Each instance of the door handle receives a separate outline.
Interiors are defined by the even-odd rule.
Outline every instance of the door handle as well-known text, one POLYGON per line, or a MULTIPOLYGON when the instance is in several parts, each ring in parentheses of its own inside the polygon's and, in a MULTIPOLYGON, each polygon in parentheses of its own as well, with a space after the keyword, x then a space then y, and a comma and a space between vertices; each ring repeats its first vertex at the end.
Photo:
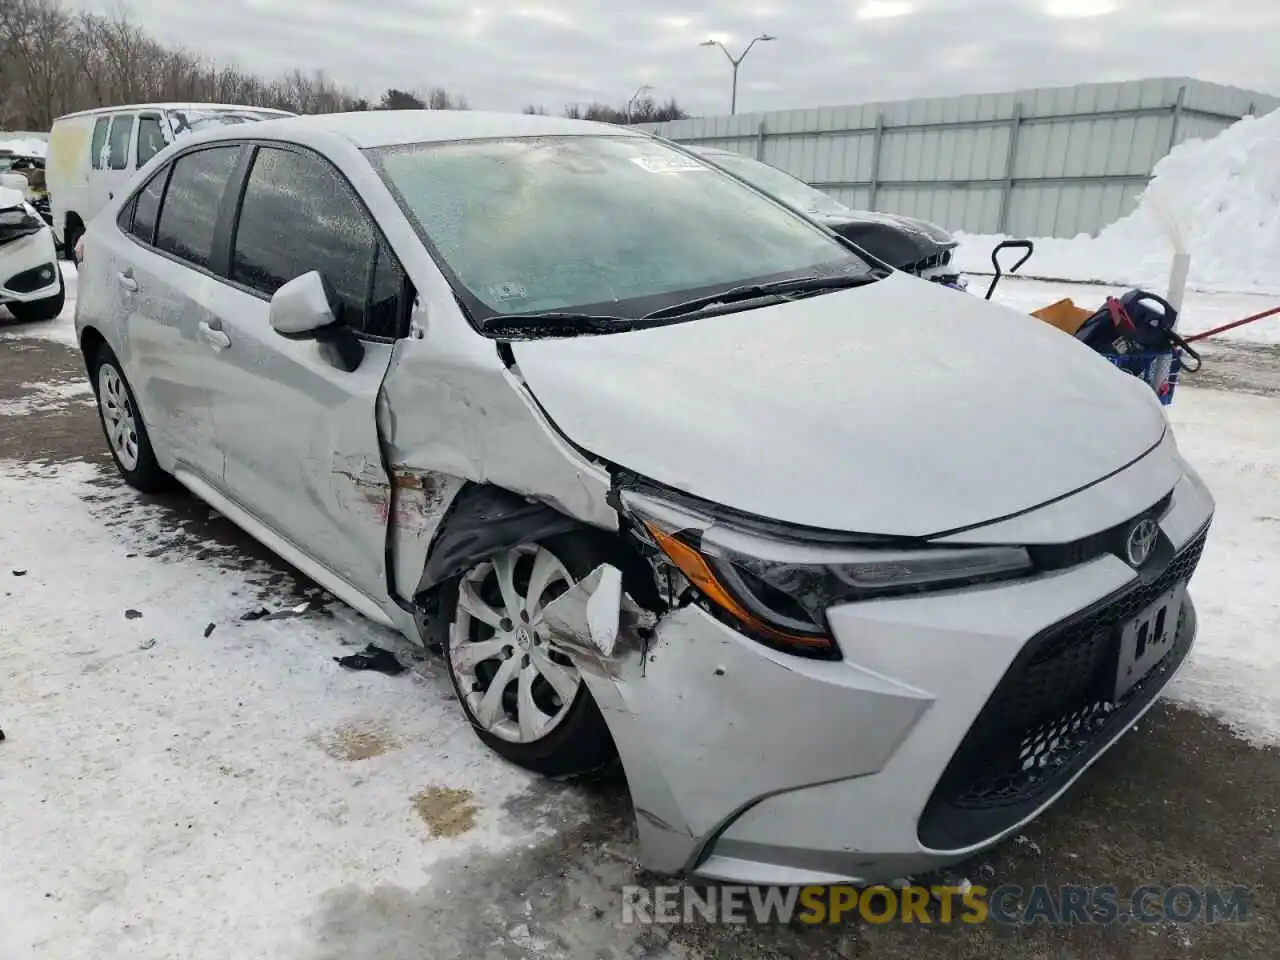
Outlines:
POLYGON ((198 329, 202 338, 219 350, 231 346, 231 341, 227 334, 221 330, 215 328, 205 321, 201 321, 198 325, 198 329))
POLYGON ((137 281, 132 277, 131 272, 122 272, 117 274, 117 278, 119 283, 122 288, 129 292, 136 292, 139 288, 137 281))

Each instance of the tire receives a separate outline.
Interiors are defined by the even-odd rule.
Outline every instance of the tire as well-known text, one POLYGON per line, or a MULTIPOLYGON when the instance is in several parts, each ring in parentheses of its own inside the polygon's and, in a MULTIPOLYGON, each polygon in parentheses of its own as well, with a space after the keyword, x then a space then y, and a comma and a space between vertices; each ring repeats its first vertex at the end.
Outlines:
POLYGON ((5 305, 16 320, 23 323, 55 320, 60 315, 64 307, 66 291, 65 283, 60 276, 58 292, 53 296, 41 300, 25 302, 12 302, 5 305))
POLYGON ((75 250, 76 244, 84 232, 84 227, 77 222, 68 222, 64 231, 64 239, 61 252, 63 261, 75 262, 75 250))
POLYGON ((133 394, 119 362, 112 351, 104 344, 96 348, 88 363, 100 419, 108 448, 124 480, 137 490, 149 493, 168 489, 172 484, 172 478, 160 468, 133 394))
POLYGON ((608 727, 586 686, 566 656, 552 649, 538 632, 536 611, 604 562, 614 562, 609 544, 589 531, 551 537, 539 544, 523 544, 494 558, 476 564, 441 588, 436 631, 458 700, 479 739, 513 764, 549 777, 562 777, 587 773, 611 763, 618 755, 608 727), (544 589, 523 641, 518 637, 520 624, 503 601, 497 575, 507 557, 517 554, 512 564, 512 582, 521 598, 529 592, 529 581, 540 561, 539 551, 558 563, 559 569, 544 589), (524 672, 531 667, 541 680, 530 680, 529 697, 535 704, 528 716, 547 725, 531 740, 519 719, 524 672), (501 695, 503 706, 496 725, 484 711, 486 696, 506 661, 515 661, 501 695), (463 590, 509 622, 511 629, 505 632, 470 614, 473 600, 458 604, 463 590), (484 644, 486 653, 494 643, 505 644, 508 653, 474 663, 458 663, 457 654, 472 644, 484 644), (573 675, 577 687, 568 704, 544 674, 548 663, 562 670, 556 674, 562 689, 565 675, 573 675))

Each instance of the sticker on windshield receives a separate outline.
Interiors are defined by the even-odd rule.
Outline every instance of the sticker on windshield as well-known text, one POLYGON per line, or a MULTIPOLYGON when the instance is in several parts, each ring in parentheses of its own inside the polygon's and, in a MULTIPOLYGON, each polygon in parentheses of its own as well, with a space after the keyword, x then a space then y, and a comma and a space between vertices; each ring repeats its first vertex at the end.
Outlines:
POLYGON ((527 291, 523 284, 513 281, 509 281, 488 286, 488 291, 495 299, 501 302, 507 302, 513 300, 522 300, 527 298, 527 291))
POLYGON ((678 155, 666 156, 651 155, 631 158, 633 162, 649 173, 669 173, 699 171, 708 170, 708 166, 694 159, 678 155))

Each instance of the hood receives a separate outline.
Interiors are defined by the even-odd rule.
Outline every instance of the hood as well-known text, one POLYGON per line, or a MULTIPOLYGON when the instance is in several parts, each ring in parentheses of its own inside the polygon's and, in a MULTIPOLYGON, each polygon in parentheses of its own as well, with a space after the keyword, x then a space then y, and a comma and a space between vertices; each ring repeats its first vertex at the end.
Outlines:
POLYGON ((0 246, 11 242, 41 232, 49 227, 33 208, 28 206, 22 194, 14 190, 0 187, 0 246))
POLYGON ((1167 425, 1154 393, 1138 379, 1121 373, 1080 342, 1033 317, 899 273, 874 284, 779 305, 620 334, 513 342, 512 350, 525 382, 561 432, 586 451, 680 491, 758 516, 828 530, 907 536, 930 536, 1007 517, 1072 493, 1120 470, 1157 445, 1167 425))
POLYGON ((957 246, 955 238, 936 224, 910 217, 869 211, 851 211, 846 215, 823 214, 816 218, 836 232, 883 261, 898 269, 909 270, 927 260, 940 257, 957 246))

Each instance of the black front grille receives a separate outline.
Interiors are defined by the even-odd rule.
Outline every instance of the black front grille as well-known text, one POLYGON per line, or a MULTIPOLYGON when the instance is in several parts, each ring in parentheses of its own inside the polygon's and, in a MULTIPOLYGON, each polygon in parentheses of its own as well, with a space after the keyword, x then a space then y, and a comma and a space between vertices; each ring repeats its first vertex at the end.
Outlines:
POLYGON ((1147 517, 1158 520, 1164 516, 1172 504, 1173 495, 1171 490, 1150 508, 1108 529, 1068 543, 1032 546, 1028 548, 1037 569, 1042 571, 1060 569, 1077 565, 1107 553, 1112 553, 1123 558, 1123 548, 1125 537, 1135 521, 1147 517))
POLYGON ((1160 662, 1118 701, 1112 701, 1122 625, 1195 572, 1205 543, 1205 530, 1177 555, 1162 572, 1043 632, 1026 645, 988 700, 941 777, 919 822, 920 842, 936 850, 958 849, 979 843, 1026 817, 1065 783, 1151 702, 1190 649, 1194 632, 1188 628, 1186 604, 1180 614, 1175 644, 1160 662))

